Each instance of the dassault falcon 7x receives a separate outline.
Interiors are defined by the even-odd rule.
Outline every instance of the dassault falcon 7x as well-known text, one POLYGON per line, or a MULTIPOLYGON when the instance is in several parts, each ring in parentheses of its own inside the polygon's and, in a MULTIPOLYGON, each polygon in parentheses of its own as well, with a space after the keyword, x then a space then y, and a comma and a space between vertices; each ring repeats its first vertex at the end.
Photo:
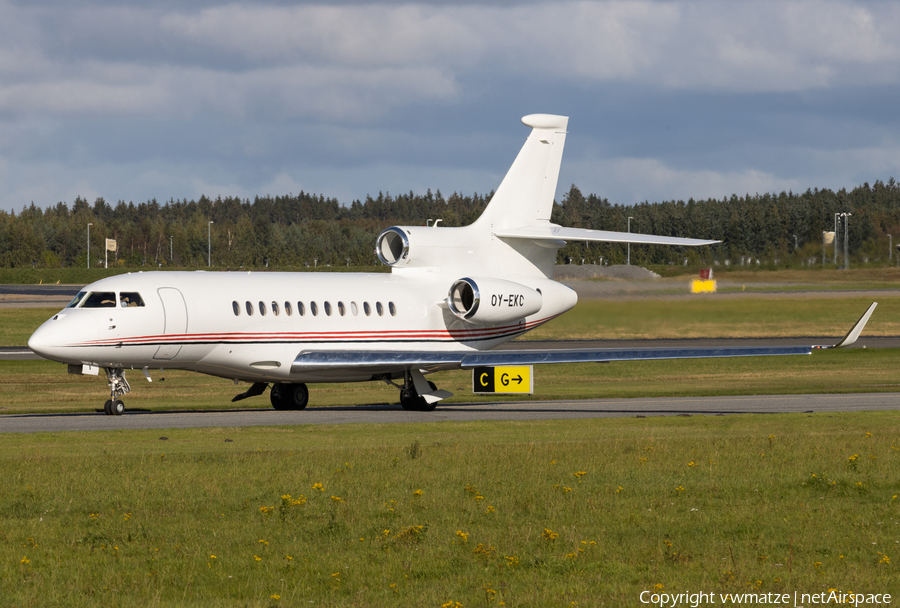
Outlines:
MULTIPOLYGON (((131 390, 123 370, 140 368, 150 381, 149 369, 184 369, 252 384, 234 400, 260 395, 270 386, 271 405, 280 410, 300 410, 308 404, 308 382, 384 381, 399 388, 402 408, 427 412, 450 394, 425 379, 425 374, 442 370, 486 366, 764 355, 810 354, 812 347, 687 349, 495 351, 491 349, 549 321, 571 309, 578 299, 574 291, 552 280, 557 251, 568 240, 684 246, 707 246, 714 241, 560 227, 549 222, 569 118, 535 113, 521 120, 532 132, 481 216, 469 227, 397 226, 385 229, 376 239, 376 255, 391 268, 390 274, 230 272, 146 272, 109 277, 87 285, 68 306, 41 326, 30 338, 28 346, 42 357, 67 364, 70 374, 97 374, 104 368, 111 394, 104 411, 112 416, 124 413, 121 397, 131 390)), ((840 345, 854 341, 872 311, 873 305, 840 345)))

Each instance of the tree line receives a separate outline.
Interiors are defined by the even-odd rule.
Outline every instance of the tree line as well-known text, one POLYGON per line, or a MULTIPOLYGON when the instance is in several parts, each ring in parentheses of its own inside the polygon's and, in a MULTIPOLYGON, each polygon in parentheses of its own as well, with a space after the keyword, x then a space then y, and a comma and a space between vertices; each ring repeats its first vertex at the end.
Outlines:
MULTIPOLYGON (((70 206, 62 202, 47 208, 28 205, 20 213, 0 211, 0 267, 49 267, 86 266, 89 223, 91 267, 102 265, 106 238, 117 241, 117 252, 109 252, 110 265, 130 267, 152 266, 205 267, 209 247, 214 267, 372 266, 376 261, 373 251, 376 235, 389 225, 422 225, 440 218, 442 226, 466 226, 481 214, 492 195, 428 192, 423 194, 381 194, 343 206, 336 199, 307 193, 271 197, 182 200, 109 203, 98 197, 92 204, 80 197, 70 206)), ((757 194, 705 200, 645 202, 630 206, 615 204, 594 194, 584 195, 574 184, 553 208, 552 221, 560 225, 603 230, 626 231, 631 216, 631 232, 719 240, 723 243, 701 248, 631 246, 632 264, 737 264, 741 262, 770 264, 822 263, 823 231, 834 231, 835 214, 850 213, 848 246, 852 259, 886 262, 893 234, 900 243, 900 185, 892 179, 863 184, 850 191, 808 190, 803 193, 757 194)), ((626 245, 570 242, 558 255, 558 261, 625 263, 626 245)), ((844 229, 841 223, 838 245, 842 251, 844 229)), ((824 252, 828 261, 832 259, 830 244, 824 252)))

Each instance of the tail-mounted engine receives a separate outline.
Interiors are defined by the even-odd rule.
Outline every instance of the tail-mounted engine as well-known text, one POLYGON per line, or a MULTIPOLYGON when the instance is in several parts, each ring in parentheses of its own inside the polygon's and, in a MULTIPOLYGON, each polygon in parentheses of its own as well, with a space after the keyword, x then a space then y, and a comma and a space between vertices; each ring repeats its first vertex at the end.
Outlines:
POLYGON ((472 323, 500 323, 518 320, 538 312, 542 306, 542 296, 541 292, 517 283, 499 279, 479 278, 462 278, 453 283, 448 294, 447 303, 451 311, 459 318, 472 323))
POLYGON ((384 230, 377 238, 376 243, 375 252, 381 262, 388 266, 404 266, 409 263, 410 242, 406 232, 403 228, 394 226, 384 230))

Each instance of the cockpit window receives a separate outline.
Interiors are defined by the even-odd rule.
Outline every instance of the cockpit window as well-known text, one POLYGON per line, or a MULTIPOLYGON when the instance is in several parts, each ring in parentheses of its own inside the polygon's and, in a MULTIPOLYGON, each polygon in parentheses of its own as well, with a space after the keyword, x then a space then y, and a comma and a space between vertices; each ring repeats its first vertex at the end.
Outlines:
POLYGON ((65 308, 75 308, 78 304, 83 298, 87 292, 81 290, 74 298, 65 308))
POLYGON ((135 292, 120 292, 120 307, 141 307, 145 306, 144 302, 139 293, 135 292))
POLYGON ((116 299, 115 292, 93 292, 88 295, 81 308, 99 308, 116 307, 116 299))

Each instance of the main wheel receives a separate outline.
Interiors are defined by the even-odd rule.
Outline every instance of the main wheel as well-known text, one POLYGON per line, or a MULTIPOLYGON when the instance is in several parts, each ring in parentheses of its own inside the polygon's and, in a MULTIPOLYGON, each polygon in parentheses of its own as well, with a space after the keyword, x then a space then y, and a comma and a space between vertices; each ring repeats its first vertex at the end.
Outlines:
POLYGON ((107 415, 113 415, 112 408, 112 400, 107 400, 104 405, 104 413, 107 415))
POLYGON ((270 400, 274 408, 279 411, 290 410, 303 410, 308 403, 308 389, 305 384, 275 383, 270 390, 270 400))
POLYGON ((297 384, 292 384, 288 385, 287 398, 289 405, 288 409, 297 411, 305 409, 308 403, 309 394, 307 386, 302 383, 297 384))
MULTIPOLYGON (((401 407, 407 411, 423 411, 427 412, 432 411, 436 408, 436 403, 428 403, 423 397, 419 396, 414 387, 409 388, 411 389, 401 391, 400 399, 401 407)), ((429 381, 429 383, 433 391, 437 388, 429 381)))
POLYGON ((123 414, 125 409, 124 402, 121 400, 117 399, 111 402, 110 412, 114 415, 119 416, 123 414))

